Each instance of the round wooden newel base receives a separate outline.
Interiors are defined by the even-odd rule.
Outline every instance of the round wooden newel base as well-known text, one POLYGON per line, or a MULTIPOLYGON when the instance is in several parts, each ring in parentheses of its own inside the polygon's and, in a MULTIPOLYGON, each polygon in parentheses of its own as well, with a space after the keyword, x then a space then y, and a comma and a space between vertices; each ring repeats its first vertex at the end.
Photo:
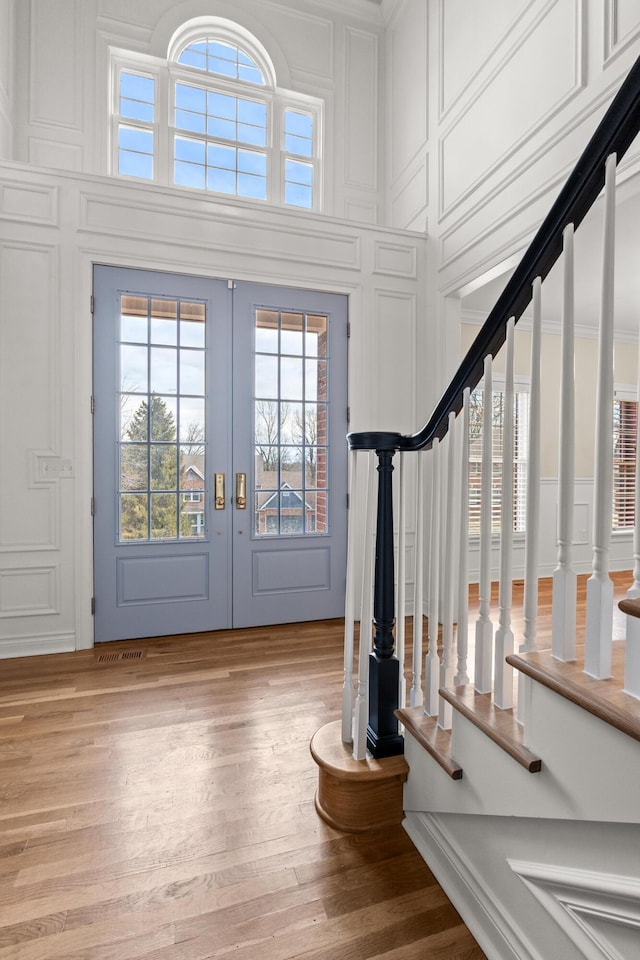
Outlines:
POLYGON ((353 759, 350 746, 343 743, 341 737, 341 721, 337 720, 319 729, 312 738, 310 747, 312 755, 319 768, 319 782, 315 800, 316 810, 323 820, 336 829, 346 832, 362 832, 400 823, 403 818, 403 785, 407 778, 409 768, 403 755, 378 760, 368 757, 360 762, 353 759))

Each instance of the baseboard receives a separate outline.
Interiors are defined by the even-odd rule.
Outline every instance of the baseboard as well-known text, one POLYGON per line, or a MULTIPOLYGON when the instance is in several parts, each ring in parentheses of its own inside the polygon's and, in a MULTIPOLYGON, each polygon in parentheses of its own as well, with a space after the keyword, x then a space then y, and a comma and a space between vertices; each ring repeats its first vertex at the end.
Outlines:
POLYGON ((405 830, 484 952, 490 960, 550 960, 541 955, 514 922, 512 917, 504 915, 463 853, 448 835, 437 815, 422 813, 408 813, 403 823, 405 830))
POLYGON ((5 659, 72 652, 76 651, 76 637, 74 633, 49 633, 41 635, 31 635, 0 639, 0 659, 5 659))

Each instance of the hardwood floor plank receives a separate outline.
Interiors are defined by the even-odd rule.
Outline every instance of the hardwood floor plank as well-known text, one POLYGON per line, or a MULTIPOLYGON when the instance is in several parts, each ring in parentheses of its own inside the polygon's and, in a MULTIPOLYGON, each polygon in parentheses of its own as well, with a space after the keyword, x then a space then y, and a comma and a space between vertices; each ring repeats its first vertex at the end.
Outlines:
POLYGON ((432 956, 452 960, 477 947, 402 828, 361 836, 340 834, 318 818, 313 804, 318 772, 308 750, 313 732, 340 712, 342 679, 342 622, 321 623, 103 645, 100 650, 4 662, 0 680, 0 960, 205 960, 233 955, 234 960, 287 960, 294 957, 355 959, 395 953, 399 960, 432 956), (143 651, 141 659, 98 663, 97 653, 143 651))

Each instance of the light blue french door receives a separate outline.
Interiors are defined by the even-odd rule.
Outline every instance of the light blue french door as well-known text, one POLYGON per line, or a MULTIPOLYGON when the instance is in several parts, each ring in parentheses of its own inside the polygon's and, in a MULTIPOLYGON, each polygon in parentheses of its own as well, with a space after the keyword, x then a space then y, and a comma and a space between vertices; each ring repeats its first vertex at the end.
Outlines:
POLYGON ((336 617, 343 614, 346 546, 346 298, 335 295, 97 265, 94 272, 94 523, 95 641, 102 641, 336 617))

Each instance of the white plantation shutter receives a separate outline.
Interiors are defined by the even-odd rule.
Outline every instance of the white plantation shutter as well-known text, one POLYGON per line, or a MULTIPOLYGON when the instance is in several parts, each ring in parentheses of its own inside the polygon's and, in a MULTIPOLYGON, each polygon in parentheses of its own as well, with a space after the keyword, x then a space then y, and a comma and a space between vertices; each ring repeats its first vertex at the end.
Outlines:
MULTIPOLYGON (((514 394, 514 456, 513 471, 514 493, 514 532, 525 532, 527 469, 526 463, 529 401, 529 393, 518 389, 514 394)), ((472 536, 480 534, 482 427, 484 392, 481 387, 472 392, 470 400, 469 475, 469 531, 472 536)), ((492 488, 491 495, 492 533, 500 533, 500 510, 502 479, 502 457, 504 410, 504 392, 495 389, 492 394, 493 415, 492 446, 492 488)))
POLYGON ((637 445, 638 403, 634 400, 615 399, 613 406, 613 497, 612 528, 615 530, 632 528, 635 524, 635 465, 637 445))

